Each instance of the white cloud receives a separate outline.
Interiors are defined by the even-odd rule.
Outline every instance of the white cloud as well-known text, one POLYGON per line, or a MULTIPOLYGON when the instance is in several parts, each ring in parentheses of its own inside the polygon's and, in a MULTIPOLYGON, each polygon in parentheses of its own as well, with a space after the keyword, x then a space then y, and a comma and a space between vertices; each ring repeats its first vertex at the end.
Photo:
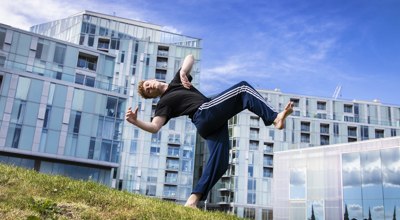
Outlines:
POLYGON ((177 29, 172 26, 164 26, 163 25, 162 30, 165 31, 178 34, 182 34, 182 31, 178 31, 177 29))

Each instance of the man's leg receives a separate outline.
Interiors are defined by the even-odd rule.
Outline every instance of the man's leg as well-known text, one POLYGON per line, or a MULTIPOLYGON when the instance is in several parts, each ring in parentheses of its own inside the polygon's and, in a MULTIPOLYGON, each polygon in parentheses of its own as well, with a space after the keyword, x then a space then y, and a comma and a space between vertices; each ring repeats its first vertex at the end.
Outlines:
POLYGON ((284 125, 284 120, 291 112, 288 114, 281 114, 277 121, 273 122, 277 119, 278 114, 266 100, 251 86, 247 82, 243 81, 226 90, 213 99, 203 103, 194 116, 194 122, 200 134, 204 137, 210 134, 235 115, 246 109, 251 111, 263 119, 265 126, 273 124, 279 129, 283 129, 284 125), (278 123, 279 120, 283 123, 278 123), (204 129, 198 129, 200 128, 206 128, 204 129))
POLYGON ((196 207, 198 201, 206 199, 208 194, 211 189, 217 182, 227 170, 229 161, 229 137, 228 126, 226 122, 225 124, 212 134, 207 137, 206 138, 207 143, 210 155, 209 159, 205 167, 200 179, 188 200, 185 206, 196 207))

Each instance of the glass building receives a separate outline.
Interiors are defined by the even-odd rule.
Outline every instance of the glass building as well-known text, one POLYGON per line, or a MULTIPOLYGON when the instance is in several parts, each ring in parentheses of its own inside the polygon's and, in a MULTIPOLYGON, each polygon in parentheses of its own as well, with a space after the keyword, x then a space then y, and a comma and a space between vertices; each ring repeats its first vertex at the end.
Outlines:
POLYGON ((163 82, 169 82, 182 64, 185 57, 190 54, 194 55, 195 63, 191 73, 194 79, 192 83, 195 87, 199 88, 202 40, 178 34, 162 31, 161 26, 88 11, 84 11, 64 19, 33 26, 28 32, 0 24, 0 72, 1 78, 0 117, 0 158, 2 162, 24 166, 48 173, 63 174, 79 179, 95 179, 118 189, 162 198, 180 203, 185 202, 192 190, 196 129, 187 116, 173 119, 156 134, 145 132, 125 121, 125 114, 129 106, 139 107, 139 118, 144 121, 151 121, 158 99, 146 100, 138 96, 136 92, 138 82, 154 78, 163 82))
MULTIPOLYGON (((365 140, 398 136, 400 131, 400 107, 381 104, 379 100, 369 101, 354 100, 350 101, 286 94, 282 93, 280 89, 270 90, 258 89, 259 93, 277 110, 282 111, 288 102, 294 102, 294 111, 286 120, 286 124, 284 130, 278 130, 273 126, 266 127, 258 116, 246 110, 240 113, 229 120, 230 146, 230 164, 226 173, 211 191, 207 201, 207 209, 218 210, 233 213, 241 217, 252 219, 288 219, 289 207, 301 205, 301 209, 305 212, 302 207, 307 207, 314 211, 316 219, 324 219, 317 215, 322 205, 329 207, 333 206, 342 207, 340 202, 330 203, 331 195, 339 196, 337 189, 338 179, 329 179, 329 184, 337 184, 320 186, 319 193, 325 194, 329 199, 321 203, 320 197, 311 196, 309 191, 296 191, 297 185, 289 185, 289 174, 298 175, 322 175, 322 170, 327 169, 322 162, 313 165, 305 170, 301 165, 292 170, 279 170, 278 164, 287 166, 288 161, 294 164, 302 154, 300 149, 310 149, 306 152, 316 152, 319 148, 322 152, 328 144, 330 149, 336 152, 336 144, 346 144, 352 142, 360 144, 365 140), (310 195, 302 204, 287 202, 310 195), (290 160, 280 155, 287 155, 293 155, 290 160), (276 175, 285 175, 284 180, 278 179, 284 177, 276 175)), ((198 136, 196 151, 194 175, 194 184, 196 184, 208 159, 208 151, 205 141, 198 136)), ((324 211, 338 217, 329 217, 325 214, 325 219, 341 219, 341 209, 330 209, 324 211)), ((316 154, 318 159, 324 162, 323 154, 316 154)), ((310 184, 320 184, 311 179, 308 187, 315 187, 310 184)), ((328 169, 340 170, 341 165, 336 166, 328 169)), ((307 158, 302 162, 307 163, 312 160, 307 158)))

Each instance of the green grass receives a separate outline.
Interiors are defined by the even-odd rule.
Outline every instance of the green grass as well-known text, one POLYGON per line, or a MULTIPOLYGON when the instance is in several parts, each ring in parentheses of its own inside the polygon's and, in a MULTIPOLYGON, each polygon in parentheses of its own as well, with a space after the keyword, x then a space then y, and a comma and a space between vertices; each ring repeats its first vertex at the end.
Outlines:
POLYGON ((0 163, 0 219, 100 219, 219 219, 239 219, 235 216, 217 212, 210 212, 187 208, 177 204, 143 196, 138 194, 133 194, 126 191, 121 191, 115 190, 91 181, 80 181, 71 179, 63 176, 48 175, 25 169, 7 165, 0 163))

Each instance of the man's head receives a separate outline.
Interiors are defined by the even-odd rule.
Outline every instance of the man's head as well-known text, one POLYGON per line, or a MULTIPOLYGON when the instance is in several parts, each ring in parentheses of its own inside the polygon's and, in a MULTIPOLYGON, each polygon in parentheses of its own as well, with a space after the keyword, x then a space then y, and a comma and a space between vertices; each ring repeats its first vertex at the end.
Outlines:
POLYGON ((137 91, 138 93, 141 97, 146 99, 155 98, 161 95, 162 95, 161 88, 161 83, 154 79, 150 80, 146 80, 139 82, 137 91))

